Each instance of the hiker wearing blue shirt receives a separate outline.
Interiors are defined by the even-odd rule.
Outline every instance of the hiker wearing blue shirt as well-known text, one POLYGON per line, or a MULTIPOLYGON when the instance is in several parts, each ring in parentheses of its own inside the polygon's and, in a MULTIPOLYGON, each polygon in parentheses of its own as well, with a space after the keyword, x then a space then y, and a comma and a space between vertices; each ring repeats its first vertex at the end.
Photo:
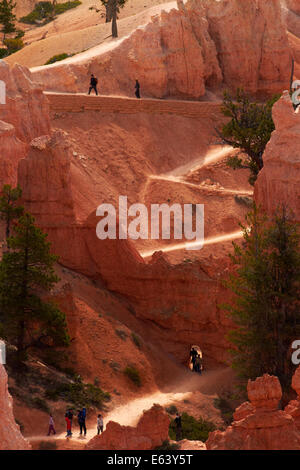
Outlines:
POLYGON ((84 432, 84 436, 86 436, 86 426, 85 422, 86 416, 86 412, 85 408, 81 410, 78 410, 78 414, 77 416, 78 422, 80 429, 80 437, 82 434, 82 432, 84 432))

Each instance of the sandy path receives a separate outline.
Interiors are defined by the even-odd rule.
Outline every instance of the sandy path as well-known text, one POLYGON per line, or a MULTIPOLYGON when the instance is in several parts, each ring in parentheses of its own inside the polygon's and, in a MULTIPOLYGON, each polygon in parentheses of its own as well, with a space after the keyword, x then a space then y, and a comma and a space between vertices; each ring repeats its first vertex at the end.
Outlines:
MULTIPOLYGON (((200 375, 185 371, 181 377, 177 377, 176 384, 170 384, 171 392, 166 392, 158 391, 148 395, 130 401, 115 408, 106 415, 103 412, 104 418, 104 431, 106 424, 110 421, 115 421, 122 425, 135 426, 145 410, 150 409, 154 404, 158 404, 164 407, 171 404, 175 404, 180 410, 180 405, 183 401, 195 399, 195 404, 204 407, 213 407, 212 403, 221 384, 228 383, 228 378, 231 373, 228 369, 221 369, 216 371, 210 371, 200 375)), ((79 436, 79 432, 77 424, 77 419, 75 418, 74 422, 77 426, 73 430, 72 440, 79 444, 84 445, 96 435, 96 421, 88 421, 87 426, 87 434, 85 438, 79 436)), ((49 437, 42 435, 25 437, 31 442, 38 441, 56 440, 65 439, 67 433, 63 432, 49 437)), ((217 417, 218 412, 215 409, 217 417)))
MULTIPOLYGON (((57 54, 65 53, 70 54, 80 54, 79 61, 104 53, 107 49, 102 49, 100 45, 111 45, 112 48, 119 44, 120 39, 124 39, 139 27, 143 27, 151 21, 151 17, 158 14, 163 10, 168 11, 173 8, 177 8, 177 3, 174 1, 166 3, 159 0, 146 0, 142 3, 141 0, 136 0, 132 8, 128 10, 130 16, 123 17, 118 22, 119 39, 113 39, 111 36, 111 23, 106 24, 103 19, 99 24, 100 15, 87 9, 86 15, 92 15, 93 21, 97 18, 97 23, 90 26, 86 26, 83 13, 80 13, 80 7, 64 14, 59 16, 51 25, 56 30, 50 34, 47 30, 48 25, 38 28, 39 37, 29 39, 29 44, 21 50, 5 59, 9 64, 19 63, 28 67, 42 66, 51 57, 57 54), (70 15, 79 15, 74 22, 73 26, 70 26, 69 21, 70 15), (85 51, 86 55, 80 53, 85 51), (42 37, 47 33, 46 38, 42 37), (87 51, 92 48, 94 51, 87 51)), ((70 59, 66 59, 65 64, 72 59, 78 59, 77 56, 70 59)))
MULTIPOLYGON (((161 251, 166 253, 180 250, 195 249, 201 244, 196 240, 191 242, 182 242, 178 243, 168 246, 156 247, 155 249, 144 251, 139 252, 142 257, 145 258, 152 256, 156 251, 161 251)), ((243 237, 243 231, 237 231, 223 235, 221 235, 210 237, 205 239, 203 243, 203 247, 215 244, 218 244, 239 239, 243 237)))
MULTIPOLYGON (((147 190, 152 179, 153 180, 159 180, 171 182, 184 185, 198 189, 200 191, 210 191, 214 193, 225 193, 235 195, 253 196, 253 191, 228 189, 226 188, 215 188, 217 187, 207 185, 203 186, 188 182, 183 179, 186 175, 193 171, 199 170, 207 165, 223 160, 227 156, 231 154, 234 150, 232 147, 228 146, 217 147, 213 146, 206 154, 182 166, 180 166, 167 173, 159 175, 151 175, 149 176, 142 194, 143 194, 142 200, 145 201, 147 190)), ((151 257, 156 251, 161 251, 167 253, 181 250, 196 249, 199 245, 199 241, 195 240, 190 242, 180 242, 168 246, 164 245, 147 250, 139 250, 139 252, 143 258, 151 257)), ((235 240, 242 238, 243 234, 244 233, 240 230, 208 237, 204 240, 203 247, 235 240)))
POLYGON ((234 150, 232 146, 225 145, 220 148, 220 146, 213 146, 205 155, 198 158, 184 165, 178 167, 169 172, 164 174, 164 176, 169 176, 178 177, 186 175, 191 171, 195 171, 205 166, 219 161, 230 155, 234 150))
POLYGON ((204 186, 199 185, 185 181, 182 178, 174 176, 158 175, 152 175, 151 174, 150 179, 157 180, 162 180, 169 181, 175 183, 183 184, 190 187, 196 188, 199 190, 212 191, 216 193, 226 193, 234 195, 247 195, 252 196, 253 192, 251 191, 242 190, 238 190, 222 188, 212 187, 208 185, 204 186))

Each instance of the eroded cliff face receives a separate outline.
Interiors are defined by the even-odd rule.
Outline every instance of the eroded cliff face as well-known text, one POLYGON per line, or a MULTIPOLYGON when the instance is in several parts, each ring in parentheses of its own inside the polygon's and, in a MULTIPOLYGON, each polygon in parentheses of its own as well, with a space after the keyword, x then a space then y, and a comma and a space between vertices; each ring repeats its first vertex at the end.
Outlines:
POLYGON ((291 100, 288 92, 285 92, 280 100, 273 106, 273 117, 275 125, 275 129, 270 140, 267 145, 263 157, 264 163, 264 167, 259 174, 255 187, 255 200, 259 204, 271 215, 280 205, 284 204, 293 212, 295 220, 300 221, 300 188, 299 184, 300 178, 300 114, 294 112, 291 100))
POLYGON ((288 30, 294 35, 300 38, 300 5, 298 1, 299 0, 286 0, 286 8, 287 6, 286 14, 286 18, 288 30))
POLYGON ((11 68, 3 61, 0 61, 0 79, 6 84, 6 104, 0 104, 0 142, 1 146, 0 163, 0 185, 7 184, 11 184, 15 185, 17 181, 17 168, 19 160, 25 157, 28 149, 28 145, 33 138, 50 132, 50 125, 48 101, 37 84, 32 80, 32 76, 27 68, 19 66, 11 68))
POLYGON ((249 380, 247 389, 250 402, 245 402, 235 411, 233 424, 223 432, 219 431, 211 432, 206 444, 208 450, 300 450, 300 434, 293 416, 288 412, 293 409, 293 415, 297 414, 300 406, 293 406, 293 401, 284 411, 278 409, 279 403, 282 396, 282 391, 278 378, 267 374, 252 381, 249 380))
POLYGON ((288 86, 291 57, 285 24, 282 17, 280 1, 259 0, 255 2, 191 0, 184 4, 182 0, 178 0, 178 8, 154 17, 146 27, 136 30, 130 37, 115 44, 106 52, 107 48, 91 51, 76 56, 61 64, 31 69, 35 76, 48 90, 83 92, 87 90, 86 78, 88 73, 93 72, 100 78, 102 94, 123 94, 132 95, 135 79, 140 79, 143 96, 161 98, 170 96, 184 98, 197 99, 204 95, 207 87, 225 86, 233 89, 241 87, 253 94, 267 95, 280 91, 288 86))
POLYGON ((96 227, 99 220, 96 216, 96 205, 98 201, 90 201, 92 209, 84 218, 79 210, 82 191, 85 186, 87 175, 75 165, 71 145, 66 134, 58 131, 51 136, 33 139, 28 157, 20 161, 18 182, 23 189, 23 199, 26 207, 36 218, 38 224, 48 233, 54 252, 60 256, 60 263, 93 279, 102 279, 108 289, 122 295, 131 302, 137 317, 152 324, 152 338, 160 342, 166 350, 176 355, 184 363, 190 343, 202 343, 208 365, 225 360, 227 343, 224 337, 224 329, 228 329, 229 323, 219 309, 219 305, 228 295, 220 281, 220 270, 227 271, 228 261, 220 266, 220 259, 211 260, 211 264, 198 262, 175 265, 169 264, 162 254, 157 254, 148 265, 137 251, 130 240, 99 240, 96 235, 96 227))
POLYGON ((7 375, 3 365, 0 364, 0 404, 1 414, 0 437, 0 450, 30 450, 31 446, 23 437, 13 415, 12 404, 12 399, 8 391, 7 380, 7 375))
MULTIPOLYGON (((281 7, 281 2, 276 0, 271 2, 267 0, 249 1, 231 0, 219 1, 204 0, 209 27, 209 31, 218 52, 218 57, 226 85, 233 88, 242 87, 253 94, 268 95, 282 90, 287 82, 290 62, 290 56, 287 36, 282 18, 281 7)), ((197 0, 191 0, 191 6, 197 2, 197 0)))

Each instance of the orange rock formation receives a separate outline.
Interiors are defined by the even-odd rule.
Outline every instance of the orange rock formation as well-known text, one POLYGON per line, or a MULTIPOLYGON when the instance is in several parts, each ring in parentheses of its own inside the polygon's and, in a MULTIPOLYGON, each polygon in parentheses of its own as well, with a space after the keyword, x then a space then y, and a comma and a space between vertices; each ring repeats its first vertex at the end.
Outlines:
POLYGON ((289 85, 291 57, 286 29, 281 13, 281 4, 280 0, 249 2, 229 1, 189 0, 185 5, 182 0, 177 0, 178 9, 173 9, 169 12, 162 11, 160 16, 153 17, 151 22, 143 29, 138 29, 127 38, 113 45, 108 52, 92 51, 75 56, 64 63, 33 69, 35 76, 48 90, 82 92, 87 90, 87 73, 94 72, 100 79, 101 94, 118 94, 132 96, 135 79, 139 78, 142 88, 142 95, 160 98, 167 96, 193 99, 197 99, 205 94, 206 87, 210 88, 223 85, 234 89, 239 86, 252 93, 264 95, 280 91, 289 85))
POLYGON ((280 100, 273 106, 273 117, 276 128, 272 135, 271 139, 268 143, 263 156, 264 166, 258 177, 255 187, 255 199, 270 215, 280 204, 285 204, 294 212, 295 220, 300 221, 300 188, 299 184, 300 174, 300 114, 295 113, 292 104, 289 93, 285 92, 280 100))
POLYGON ((154 405, 151 409, 144 412, 136 427, 122 426, 115 422, 111 421, 107 424, 106 429, 101 435, 97 436, 90 440, 86 447, 86 450, 150 450, 161 445, 164 441, 168 440, 170 420, 167 414, 160 405, 154 405))
POLYGON ((7 384, 7 375, 3 365, 0 364, 0 404, 1 414, 0 437, 0 450, 30 450, 31 447, 27 441, 23 437, 19 429, 19 426, 16 424, 12 409, 12 399, 8 391, 7 384))
MULTIPOLYGON (((294 405, 290 405, 283 411, 278 409, 280 400, 282 396, 282 391, 278 378, 266 374, 253 381, 249 380, 247 389, 250 402, 244 403, 236 410, 233 423, 224 432, 216 431, 210 434, 206 444, 208 450, 300 450, 300 434, 295 422, 289 411, 294 405)), ((298 379, 299 373, 299 368, 296 373, 298 379)))

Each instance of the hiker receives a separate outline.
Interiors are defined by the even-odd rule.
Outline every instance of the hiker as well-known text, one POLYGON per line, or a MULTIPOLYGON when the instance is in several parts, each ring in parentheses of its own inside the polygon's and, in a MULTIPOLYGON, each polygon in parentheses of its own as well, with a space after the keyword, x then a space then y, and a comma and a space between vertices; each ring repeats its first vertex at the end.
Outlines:
POLYGON ((66 413, 65 418, 67 428, 67 432, 66 437, 70 437, 72 435, 71 430, 71 422, 68 416, 68 413, 66 413))
POLYGON ((138 80, 136 80, 135 89, 136 91, 135 92, 136 98, 140 99, 140 85, 138 80))
POLYGON ((47 436, 50 436, 52 431, 55 436, 56 432, 54 426, 54 421, 52 416, 50 413, 49 420, 49 428, 47 436))
POLYGON ((176 441, 177 441, 181 440, 182 436, 182 424, 181 417, 177 411, 175 421, 174 419, 176 426, 176 441))
POLYGON ((71 409, 70 409, 66 412, 65 417, 65 418, 67 426, 67 433, 66 437, 68 437, 72 436, 72 425, 73 413, 71 409))
POLYGON ((198 353, 195 359, 195 371, 201 374, 202 366, 201 362, 201 358, 199 354, 198 353))
POLYGON ((84 407, 82 410, 78 410, 78 415, 77 415, 79 427, 80 427, 80 437, 82 434, 82 432, 84 432, 84 436, 86 436, 86 426, 85 422, 86 416, 86 411, 84 407))
POLYGON ((196 371, 195 366, 196 359, 197 353, 196 349, 194 348, 192 348, 190 352, 190 356, 193 367, 192 371, 196 371))
POLYGON ((99 414, 97 418, 97 433, 98 435, 103 432, 103 418, 101 414, 99 414))
POLYGON ((91 73, 90 86, 88 94, 89 96, 92 90, 93 88, 95 92, 98 97, 97 85, 98 83, 98 79, 92 74, 91 73))

